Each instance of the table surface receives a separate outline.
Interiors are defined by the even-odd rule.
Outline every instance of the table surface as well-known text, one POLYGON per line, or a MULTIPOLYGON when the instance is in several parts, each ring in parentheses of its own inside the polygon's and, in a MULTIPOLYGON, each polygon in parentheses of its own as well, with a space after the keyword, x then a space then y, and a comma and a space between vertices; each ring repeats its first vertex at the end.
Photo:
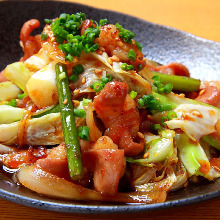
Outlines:
MULTIPOLYGON (((100 8, 112 10, 132 15, 143 19, 152 22, 173 27, 182 30, 186 31, 203 38, 220 42, 220 0, 142 0, 112 0, 108 1, 102 0, 67 0, 65 1, 81 3, 100 8)), ((49 219, 112 219, 117 217, 119 219, 159 219, 161 220, 170 218, 182 220, 183 219, 220 219, 220 213, 219 209, 220 205, 220 198, 210 200, 191 205, 168 209, 136 214, 122 214, 118 215, 114 214, 108 215, 94 215, 70 214, 45 211, 23 206, 6 201, 0 199, 0 219, 49 219)))

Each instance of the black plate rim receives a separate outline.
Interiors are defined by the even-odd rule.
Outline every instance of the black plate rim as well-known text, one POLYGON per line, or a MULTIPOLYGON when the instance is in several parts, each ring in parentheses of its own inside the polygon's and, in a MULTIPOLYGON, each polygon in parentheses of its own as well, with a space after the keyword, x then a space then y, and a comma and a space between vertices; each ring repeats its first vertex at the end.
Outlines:
MULTIPOLYGON (((146 212, 154 210, 170 208, 179 206, 188 205, 204 201, 215 198, 220 196, 220 190, 214 192, 203 194, 185 199, 186 198, 182 199, 170 201, 165 201, 164 203, 148 204, 137 204, 113 205, 109 205, 101 204, 103 205, 96 204, 98 205, 70 204, 64 204, 57 202, 45 202, 39 199, 35 199, 28 197, 19 195, 15 193, 2 189, 0 189, 0 198, 11 202, 30 207, 34 208, 38 208, 44 210, 62 212, 70 213, 97 214, 104 214, 140 212, 146 212)), ((108 13, 121 14, 143 22, 148 23, 156 27, 173 31, 186 37, 195 39, 196 41, 205 42, 213 44, 220 45, 220 43, 212 40, 205 39, 187 32, 168 26, 163 25, 151 22, 145 20, 128 14, 115 11, 98 8, 78 3, 61 1, 54 1, 55 2, 59 2, 63 4, 67 4, 78 5, 108 13)), ((35 1, 35 0, 31 2, 48 2, 52 3, 53 1, 43 1, 45 0, 35 1)), ((8 2, 30 2, 26 0, 22 0, 20 1, 12 1, 8 2)), ((0 1, 0 5, 6 2, 6 0, 0 1)))
POLYGON ((78 205, 74 204, 68 205, 70 204, 62 204, 58 202, 42 202, 42 200, 35 199, 24 196, 22 196, 0 189, 0 198, 11 202, 30 207, 50 211, 70 213, 93 214, 103 214, 126 213, 131 213, 138 212, 138 213, 164 209, 193 204, 216 198, 216 197, 220 196, 220 190, 214 192, 192 197, 185 199, 176 200, 172 201, 165 201, 164 203, 146 204, 142 204, 138 203, 134 204, 116 205, 106 205, 102 203, 101 205, 97 203, 96 205, 86 205, 82 204, 78 205))

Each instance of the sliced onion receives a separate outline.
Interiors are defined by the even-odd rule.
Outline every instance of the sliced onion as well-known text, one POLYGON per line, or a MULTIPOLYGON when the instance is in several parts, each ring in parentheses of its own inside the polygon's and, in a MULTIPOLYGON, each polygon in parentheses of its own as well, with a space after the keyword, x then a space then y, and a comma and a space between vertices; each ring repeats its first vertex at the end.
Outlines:
POLYGON ((166 197, 166 192, 159 190, 155 192, 144 192, 122 193, 118 193, 114 196, 104 196, 98 192, 73 183, 66 180, 64 178, 60 178, 50 173, 43 170, 35 165, 27 166, 21 168, 16 175, 17 180, 23 185, 28 188, 40 194, 46 195, 52 197, 66 199, 74 200, 95 201, 106 201, 124 203, 152 203, 161 202, 165 201, 166 197))
POLYGON ((90 140, 93 142, 97 141, 102 135, 101 131, 98 129, 96 125, 94 120, 93 109, 93 108, 91 101, 88 105, 88 107, 86 113, 86 121, 87 125, 90 130, 90 140))

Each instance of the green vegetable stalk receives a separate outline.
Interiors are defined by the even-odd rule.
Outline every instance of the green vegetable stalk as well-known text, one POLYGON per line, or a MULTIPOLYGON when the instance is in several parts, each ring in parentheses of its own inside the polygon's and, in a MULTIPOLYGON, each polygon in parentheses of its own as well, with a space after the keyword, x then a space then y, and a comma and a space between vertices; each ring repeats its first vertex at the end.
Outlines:
POLYGON ((62 127, 64 136, 65 143, 67 151, 67 157, 70 176, 72 179, 77 180, 81 179, 83 175, 83 168, 81 152, 79 143, 77 130, 75 122, 74 111, 72 103, 72 99, 70 90, 69 85, 66 66, 58 63, 55 68, 56 72, 57 90, 58 88, 59 103, 62 123, 62 127))
POLYGON ((208 172, 209 172, 210 166, 209 161, 203 149, 200 145, 199 143, 195 143, 191 141, 189 137, 184 133, 183 133, 175 136, 175 140, 179 151, 179 155, 180 159, 184 165, 188 172, 190 176, 195 175, 202 175, 202 176, 208 172))
MULTIPOLYGON (((205 103, 200 102, 192 99, 186 98, 181 98, 176 95, 172 94, 173 93, 167 94, 159 94, 155 92, 152 92, 153 97, 160 100, 161 105, 165 104, 169 104, 173 107, 171 108, 174 109, 180 105, 181 104, 191 104, 207 106, 215 108, 219 113, 219 119, 220 117, 220 109, 214 106, 209 105, 205 103)), ((206 142, 217 149, 220 149, 220 141, 210 135, 206 135, 202 137, 202 140, 206 142)))
POLYGON ((162 137, 154 139, 148 143, 147 144, 144 151, 142 156, 139 158, 126 157, 126 161, 131 163, 135 163, 142 166, 146 166, 150 167, 153 165, 151 164, 165 162, 173 155, 173 133, 174 133, 175 136, 175 133, 171 131, 167 129, 162 135, 162 137))
POLYGON ((200 87, 200 80, 187 77, 183 76, 174 75, 170 75, 156 72, 152 72, 153 75, 155 76, 159 76, 161 80, 162 83, 165 84, 169 83, 173 85, 173 89, 179 91, 185 92, 189 92, 198 91, 200 87))

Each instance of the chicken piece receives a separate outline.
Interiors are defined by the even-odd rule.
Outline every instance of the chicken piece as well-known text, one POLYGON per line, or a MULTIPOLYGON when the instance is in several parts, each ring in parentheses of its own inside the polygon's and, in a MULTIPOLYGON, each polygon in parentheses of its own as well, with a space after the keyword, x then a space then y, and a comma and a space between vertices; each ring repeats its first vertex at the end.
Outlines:
POLYGON ((216 106, 216 107, 220 108, 220 82, 218 81, 214 82, 214 81, 210 82, 202 82, 201 89, 202 89, 199 94, 196 98, 195 100, 206 103, 210 105, 216 106))
POLYGON ((116 55, 114 56, 118 57, 121 62, 126 62, 132 65, 133 65, 134 69, 138 71, 143 68, 146 64, 144 60, 143 59, 143 55, 141 51, 139 51, 137 46, 136 46, 134 40, 131 44, 127 43, 119 37, 119 35, 120 31, 117 29, 115 25, 110 24, 106 25, 105 25, 100 28, 101 32, 100 33, 99 38, 95 39, 95 43, 97 43, 100 47, 104 48, 108 55, 111 56, 116 55), (131 61, 128 57, 128 53, 130 49, 133 49, 136 55, 135 61, 131 61))
POLYGON ((99 117, 107 128, 121 115, 126 97, 127 93, 127 86, 125 83, 117 82, 111 82, 107 84, 106 84, 105 88, 102 91, 97 97, 95 97, 94 103, 94 107, 99 117))
POLYGON ((159 66, 153 66, 149 65, 147 66, 151 69, 150 70, 159 72, 170 75, 176 75, 189 77, 190 75, 189 71, 187 67, 180 63, 170 63, 170 64, 159 66))
POLYGON ((93 173, 93 180, 95 189, 100 192, 104 195, 109 195, 113 196, 117 193, 119 181, 122 176, 123 176, 126 164, 124 158, 124 150, 118 149, 117 147, 109 137, 103 136, 98 139, 91 150, 89 150, 83 153, 83 161, 88 170, 93 173))
POLYGON ((46 158, 37 160, 36 165, 42 169, 55 175, 64 178, 68 178, 69 176, 68 165, 67 161, 65 144, 61 144, 58 146, 53 148, 50 152, 46 158))
POLYGON ((31 36, 30 35, 32 31, 40 26, 40 22, 39 21, 35 19, 32 19, 26 22, 25 22, 21 30, 20 35, 20 40, 21 40, 24 53, 24 55, 22 59, 21 57, 21 61, 24 61, 34 54, 36 54, 41 48, 41 35, 31 36))
POLYGON ((107 129, 105 135, 109 136, 113 141, 114 143, 118 145, 120 149, 125 149, 125 156, 138 156, 143 150, 145 146, 141 143, 135 143, 132 139, 136 138, 140 123, 140 117, 134 101, 127 93, 127 86, 125 83, 117 82, 112 82, 107 84, 101 92, 94 100, 94 107, 98 116, 102 120, 104 124, 107 129))

